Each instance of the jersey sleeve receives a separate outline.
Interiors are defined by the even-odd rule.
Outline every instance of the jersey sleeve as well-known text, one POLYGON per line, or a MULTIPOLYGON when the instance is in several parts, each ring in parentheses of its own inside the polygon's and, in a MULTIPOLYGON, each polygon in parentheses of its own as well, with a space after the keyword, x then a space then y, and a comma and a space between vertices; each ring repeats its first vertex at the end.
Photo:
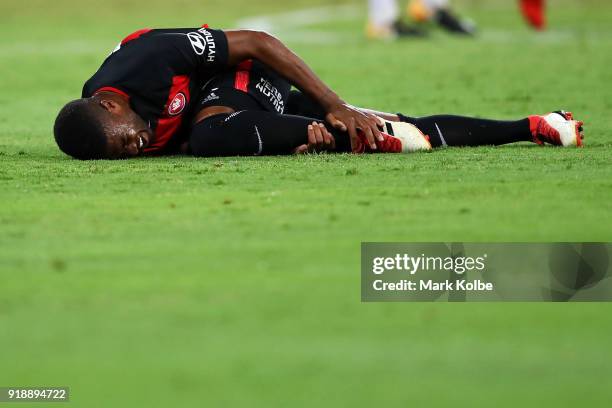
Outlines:
POLYGON ((228 64, 228 43, 225 33, 221 30, 212 29, 205 27, 204 28, 164 30, 152 30, 151 37, 164 53, 164 57, 168 58, 171 66, 175 71, 185 73, 195 70, 203 72, 220 70, 226 68, 228 64))

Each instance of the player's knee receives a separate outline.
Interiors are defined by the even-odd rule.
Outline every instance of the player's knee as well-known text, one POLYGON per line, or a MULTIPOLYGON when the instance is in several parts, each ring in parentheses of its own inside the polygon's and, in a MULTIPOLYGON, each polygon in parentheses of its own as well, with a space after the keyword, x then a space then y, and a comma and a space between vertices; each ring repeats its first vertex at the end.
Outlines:
MULTIPOLYGON (((224 131, 216 122, 214 117, 204 120, 194 125, 191 130, 189 140, 190 149, 193 155, 204 157, 218 156, 218 145, 219 133, 224 131)), ((225 118, 221 118, 217 121, 221 121, 225 118)))
POLYGON ((252 121, 247 110, 230 114, 216 115, 202 121, 193 126, 190 136, 190 147, 191 151, 194 156, 212 157, 219 156, 237 156, 258 154, 258 147, 257 138, 251 128, 252 121))

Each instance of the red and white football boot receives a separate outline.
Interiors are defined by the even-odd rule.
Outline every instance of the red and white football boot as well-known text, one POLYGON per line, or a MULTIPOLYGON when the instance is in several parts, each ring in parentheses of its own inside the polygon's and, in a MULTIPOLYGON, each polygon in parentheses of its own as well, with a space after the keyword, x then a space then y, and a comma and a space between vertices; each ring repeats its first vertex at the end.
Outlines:
POLYGON ((417 127, 409 123, 403 122, 396 122, 386 121, 382 131, 383 141, 376 141, 377 150, 372 150, 369 145, 365 136, 360 130, 358 134, 362 145, 353 152, 357 153, 373 152, 388 153, 409 153, 422 150, 431 150, 432 148, 428 136, 424 135, 417 127))
POLYGON ((533 137, 533 141, 538 144, 542 145, 546 143, 557 146, 569 147, 570 146, 582 146, 583 134, 583 122, 574 120, 572 113, 563 111, 556 111, 543 116, 537 115, 529 116, 530 128, 533 137))

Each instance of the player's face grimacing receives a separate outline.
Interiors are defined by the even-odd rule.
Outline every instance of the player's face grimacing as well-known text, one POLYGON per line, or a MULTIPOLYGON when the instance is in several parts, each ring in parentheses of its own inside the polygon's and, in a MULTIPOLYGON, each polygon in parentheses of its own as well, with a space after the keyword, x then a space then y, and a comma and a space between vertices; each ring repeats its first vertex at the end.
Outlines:
POLYGON ((109 122, 106 128, 107 142, 107 154, 109 159, 120 159, 138 156, 142 154, 151 141, 152 137, 152 132, 141 118, 136 118, 139 120, 130 122, 126 121, 109 122))
POLYGON ((106 119, 104 122, 104 132, 107 138, 107 157, 110 159, 118 159, 134 157, 142 154, 147 146, 152 142, 153 136, 153 132, 141 117, 130 108, 129 104, 122 101, 101 99, 99 103, 107 112, 106 119))

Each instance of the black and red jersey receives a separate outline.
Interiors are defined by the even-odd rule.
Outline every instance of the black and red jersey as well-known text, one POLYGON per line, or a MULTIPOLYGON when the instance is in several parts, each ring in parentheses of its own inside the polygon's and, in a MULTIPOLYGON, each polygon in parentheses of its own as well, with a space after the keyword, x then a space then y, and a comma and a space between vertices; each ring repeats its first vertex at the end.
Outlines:
POLYGON ((127 97, 133 110, 148 123, 155 136, 144 152, 151 153, 158 152, 179 144, 186 135, 186 131, 197 100, 197 94, 203 84, 228 67, 228 46, 226 37, 223 31, 210 29, 205 26, 201 28, 175 29, 146 29, 137 31, 124 39, 107 58, 97 72, 85 83, 81 97, 90 97, 101 91, 113 91, 127 97))

